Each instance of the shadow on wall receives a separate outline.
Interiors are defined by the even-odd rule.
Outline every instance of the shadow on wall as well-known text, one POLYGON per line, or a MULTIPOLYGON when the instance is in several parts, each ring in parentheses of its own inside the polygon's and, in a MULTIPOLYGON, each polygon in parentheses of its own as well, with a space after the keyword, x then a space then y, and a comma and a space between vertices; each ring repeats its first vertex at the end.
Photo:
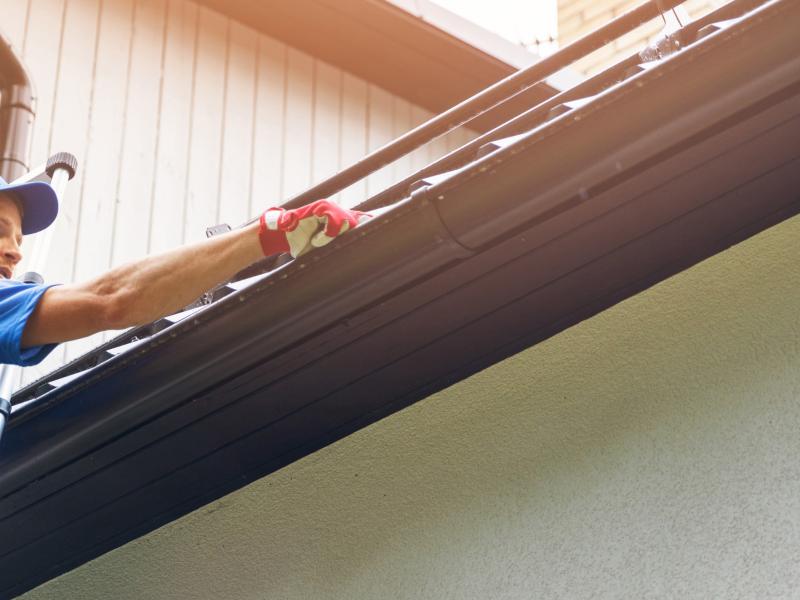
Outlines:
POLYGON ((25 598, 220 598, 521 598, 533 595, 567 597, 657 594, 689 595, 764 592, 765 580, 796 589, 791 559, 798 551, 800 472, 792 459, 800 450, 796 434, 800 413, 794 400, 800 390, 800 320, 796 309, 800 286, 795 244, 800 232, 797 217, 559 335, 122 548, 28 594, 25 598))

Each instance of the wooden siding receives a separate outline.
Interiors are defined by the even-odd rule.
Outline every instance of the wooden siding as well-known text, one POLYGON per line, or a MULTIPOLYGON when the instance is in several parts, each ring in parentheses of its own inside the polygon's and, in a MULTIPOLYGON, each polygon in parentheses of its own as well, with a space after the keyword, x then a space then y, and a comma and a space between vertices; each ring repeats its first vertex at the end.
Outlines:
MULTIPOLYGON (((42 163, 53 151, 71 150, 81 162, 78 177, 69 187, 44 276, 50 282, 81 281, 140 256, 204 238, 205 227, 221 222, 236 225, 331 174, 429 118, 431 114, 378 87, 197 4, 183 0, 0 0, 4 32, 21 53, 32 74, 37 93, 37 116, 31 151, 31 164, 42 163)), ((350 206, 439 155, 464 143, 471 135, 458 130, 341 193, 339 199, 350 206)), ((109 337, 109 332, 60 346, 43 364, 25 370, 24 381, 31 381, 109 337)))

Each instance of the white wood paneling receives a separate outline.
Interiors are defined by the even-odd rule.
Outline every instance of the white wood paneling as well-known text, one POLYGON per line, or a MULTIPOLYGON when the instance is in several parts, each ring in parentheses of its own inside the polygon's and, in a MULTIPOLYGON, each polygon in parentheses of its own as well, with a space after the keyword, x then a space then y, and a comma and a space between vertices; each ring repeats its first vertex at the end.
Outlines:
POLYGON ((56 89, 61 75, 58 66, 64 35, 64 26, 65 0, 30 0, 27 29, 23 45, 23 59, 33 73, 43 73, 44 77, 35 79, 35 88, 37 93, 36 108, 37 113, 31 147, 31 155, 34 165, 47 159, 50 148, 51 128, 53 113, 56 101, 56 89))
MULTIPOLYGON (((26 27, 30 4, 29 0, 0 0, 0 13, 3 17, 1 30, 7 41, 11 43, 17 53, 21 55, 24 42, 26 27)), ((33 371, 29 374, 23 372, 20 377, 16 379, 13 385, 17 385, 18 381, 28 381, 37 377, 33 371), (30 379, 25 379, 27 375, 30 379)), ((24 261, 19 265, 20 272, 27 271, 24 261)), ((30 240, 23 247, 23 253, 32 246, 30 240)))
MULTIPOLYGON (((393 139, 402 135, 412 128, 411 117, 411 104, 407 101, 401 98, 394 96, 392 100, 393 134, 393 139)), ((406 155, 393 163, 392 168, 393 180, 396 181, 411 172, 412 168, 411 159, 410 155, 406 155)))
MULTIPOLYGON (((392 104, 392 95, 388 92, 377 86, 370 84, 368 90, 368 96, 367 109, 368 151, 372 152, 386 145, 394 138, 392 104)), ((368 178, 367 183, 368 197, 373 195, 392 184, 392 166, 388 165, 377 171, 368 178)))
POLYGON ((228 57, 226 74, 225 107, 220 184, 218 194, 218 209, 214 224, 224 221, 236 227, 249 219, 251 186, 254 104, 256 78, 257 38, 256 32, 235 22, 231 22, 228 40, 228 57))
MULTIPOLYGON (((53 151, 66 150, 76 154, 80 163, 78 177, 70 184, 45 274, 49 281, 84 281, 121 263, 203 238, 206 227, 225 221, 235 226, 332 175, 430 117, 429 113, 367 82, 189 0, 0 0, 3 33, 23 52, 38 93, 38 109, 32 147, 32 163, 41 162, 53 151)), ((334 197, 347 205, 356 204, 465 140, 464 134, 452 134, 390 165, 334 197)), ((26 382, 79 355, 112 334, 105 334, 63 345, 42 366, 26 370, 26 382)))
MULTIPOLYGON (((52 123, 49 132, 49 153, 64 150, 73 152, 81 165, 85 164, 92 91, 95 78, 95 53, 97 42, 98 21, 100 14, 100 0, 71 0, 66 5, 63 28, 63 37, 71 42, 63 45, 59 58, 59 77, 54 92, 52 123)), ((65 197, 62 201, 60 217, 55 225, 52 250, 44 276, 51 280, 62 281, 71 279, 77 238, 77 229, 82 209, 80 178, 76 183, 67 187, 65 197)))
POLYGON ((163 65, 163 57, 166 17, 165 12, 166 4, 160 0, 136 0, 134 8, 134 25, 129 64, 128 87, 124 113, 122 150, 120 155, 118 188, 113 221, 111 264, 119 264, 145 255, 148 248, 148 231, 151 220, 153 181, 155 171, 154 150, 158 141, 159 113, 162 80, 159 66, 163 65))
MULTIPOLYGON (((431 153, 431 146, 428 144, 418 149, 411 154, 411 167, 412 171, 416 171, 422 168, 431 162, 432 158, 431 153)), ((427 121, 433 116, 430 112, 416 106, 411 105, 411 121, 412 127, 416 127, 427 121)))
MULTIPOLYGON (((60 85, 59 57, 65 29, 65 0, 30 0, 27 5, 25 34, 21 44, 23 60, 32 73, 41 72, 45 74, 43 82, 34 81, 36 119, 34 126, 30 149, 33 164, 43 162, 49 154, 53 133, 53 115, 60 85)), ((44 272, 47 277, 61 277, 65 275, 64 261, 59 259, 64 255, 55 248, 51 254, 52 260, 44 270, 41 265, 36 265, 37 269, 44 272)), ((63 234, 70 227, 68 210, 63 222, 57 224, 63 234)), ((63 349, 56 353, 59 358, 53 357, 49 360, 55 363, 63 359, 63 349)), ((29 239, 24 246, 31 247, 33 240, 29 239)), ((23 261, 19 269, 29 268, 23 261)))
POLYGON ((29 0, 0 0, 0 14, 2 14, 2 32, 19 52, 23 47, 28 14, 29 10, 29 0))
MULTIPOLYGON (((367 85, 364 81, 344 72, 342 80, 341 134, 340 141, 340 169, 348 167, 362 159, 367 151, 367 141, 368 137, 367 126, 367 85)), ((350 186, 342 192, 340 200, 343 206, 351 207, 362 201, 366 196, 366 180, 361 180, 350 186)))
POLYGON ((253 146, 252 196, 250 206, 250 215, 255 216, 262 209, 280 204, 283 197, 283 177, 285 158, 285 132, 284 127, 286 108, 286 88, 288 49, 285 45, 270 38, 261 36, 258 42, 257 76, 253 146))
POLYGON ((166 35, 163 60, 158 139, 155 150, 155 164, 153 202, 149 235, 149 252, 160 252, 178 245, 182 239, 188 166, 192 96, 196 63, 197 21, 198 8, 194 3, 183 0, 169 0, 166 21, 166 35))
MULTIPOLYGON (((100 14, 100 0, 70 0, 66 5, 63 38, 72 42, 63 45, 59 59, 59 74, 53 107, 52 125, 50 131, 50 152, 73 151, 81 165, 86 163, 91 100, 95 75, 95 54, 98 38, 98 25, 100 14)), ((78 239, 78 230, 82 214, 81 192, 83 179, 79 179, 67 187, 61 206, 60 216, 55 225, 49 259, 43 274, 48 281, 68 281, 72 278, 78 239)), ((56 364, 63 358, 68 360, 92 345, 90 340, 57 350, 49 360, 56 364)), ((45 370, 48 364, 44 363, 38 367, 45 370)))
MULTIPOLYGON (((90 96, 88 135, 85 148, 85 160, 79 167, 79 177, 70 185, 81 189, 79 220, 76 226, 76 241, 72 269, 74 281, 82 281, 97 275, 110 267, 115 207, 118 198, 123 137, 123 120, 126 104, 133 33, 134 3, 130 0, 103 0, 101 4, 96 46, 93 83, 90 96)), ((67 358, 78 354, 103 340, 105 335, 97 335, 65 346, 67 358)), ((63 148, 74 153, 80 148, 63 148)))
POLYGON ((301 192, 310 185, 311 169, 310 159, 312 143, 313 87, 313 59, 308 55, 289 47, 287 56, 286 71, 284 121, 283 125, 285 133, 282 198, 287 199, 301 192))
POLYGON ((191 110, 190 141, 188 152, 188 171, 183 228, 183 241, 195 241, 205 237, 205 228, 216 223, 218 211, 222 138, 224 118, 225 79, 227 62, 229 20, 214 11, 201 7, 198 15, 195 75, 191 110))
POLYGON ((341 152, 340 140, 342 133, 342 122, 340 117, 342 108, 342 71, 315 59, 313 131, 312 164, 312 179, 315 184, 335 174, 339 170, 341 152))

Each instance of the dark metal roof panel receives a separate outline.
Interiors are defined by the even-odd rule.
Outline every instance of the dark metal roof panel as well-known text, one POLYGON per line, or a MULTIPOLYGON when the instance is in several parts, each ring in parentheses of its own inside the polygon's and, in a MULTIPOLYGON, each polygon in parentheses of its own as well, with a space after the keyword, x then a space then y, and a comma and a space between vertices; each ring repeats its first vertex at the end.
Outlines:
POLYGON ((41 396, 13 414, 0 457, 0 597, 15 594, 140 535, 560 331, 717 252, 800 211, 800 59, 794 49, 800 6, 791 0, 775 0, 729 31, 722 31, 582 107, 561 116, 428 187, 423 188, 366 226, 225 296, 41 396), (638 157, 616 166, 613 153, 625 153, 637 147, 638 157), (618 123, 622 134, 607 134, 603 123, 618 123), (683 100, 672 100, 673 86, 682 84, 683 100), (588 150, 569 152, 568 142, 588 150))

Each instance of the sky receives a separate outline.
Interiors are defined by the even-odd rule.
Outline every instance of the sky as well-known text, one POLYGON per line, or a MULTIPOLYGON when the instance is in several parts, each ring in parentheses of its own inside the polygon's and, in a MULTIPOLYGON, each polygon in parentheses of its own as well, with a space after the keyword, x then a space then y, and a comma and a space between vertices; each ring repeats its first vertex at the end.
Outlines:
MULTIPOLYGON (((555 37, 557 30, 557 19, 556 0, 432 0, 437 4, 470 20, 516 43, 521 43, 535 50, 534 40, 547 40, 550 36, 555 37)), ((546 53, 551 52, 556 48, 551 44, 540 47, 546 53)))

